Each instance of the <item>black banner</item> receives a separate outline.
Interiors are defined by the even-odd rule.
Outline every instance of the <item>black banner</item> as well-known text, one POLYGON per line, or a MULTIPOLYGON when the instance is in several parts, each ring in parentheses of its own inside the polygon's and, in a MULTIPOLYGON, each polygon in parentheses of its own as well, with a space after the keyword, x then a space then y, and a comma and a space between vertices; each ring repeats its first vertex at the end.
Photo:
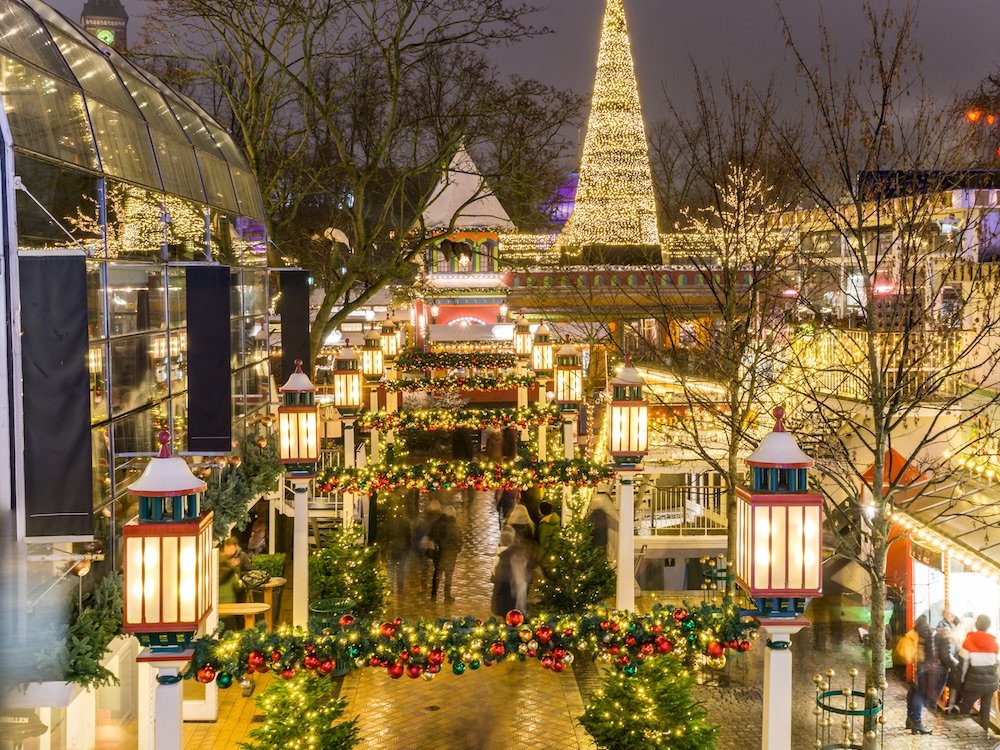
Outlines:
POLYGON ((188 451, 196 453, 228 452, 232 450, 232 394, 230 304, 230 268, 226 266, 187 266, 186 272, 188 399, 188 451))
POLYGON ((45 252, 19 254, 24 431, 25 525, 27 537, 88 538, 93 536, 92 463, 88 358, 88 314, 86 264, 82 253, 45 252))
POLYGON ((282 372, 278 385, 282 385, 294 371, 296 359, 302 359, 304 372, 309 373, 311 369, 311 358, 309 334, 309 272, 302 270, 290 269, 277 272, 279 297, 277 311, 281 321, 282 372))

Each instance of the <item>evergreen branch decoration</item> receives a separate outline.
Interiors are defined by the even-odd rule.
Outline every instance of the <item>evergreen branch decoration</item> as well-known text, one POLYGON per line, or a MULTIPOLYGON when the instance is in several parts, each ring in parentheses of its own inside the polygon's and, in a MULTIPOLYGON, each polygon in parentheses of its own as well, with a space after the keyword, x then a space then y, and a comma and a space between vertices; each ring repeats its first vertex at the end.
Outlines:
POLYGON ((224 538, 229 534, 231 528, 243 529, 249 521, 249 510, 255 500, 273 489, 282 470, 278 455, 277 442, 267 430, 248 435, 242 446, 241 456, 227 459, 216 476, 209 469, 204 475, 208 486, 202 495, 201 504, 203 510, 214 511, 213 534, 217 540, 224 538))
POLYGON ((453 390, 480 391, 491 391, 515 389, 521 387, 529 387, 537 383, 534 374, 501 373, 497 375, 451 375, 424 380, 408 378, 386 381, 382 384, 388 392, 408 391, 406 392, 423 391, 437 393, 453 390))
POLYGON ((515 488, 563 486, 594 486, 613 477, 614 469, 605 464, 600 464, 584 459, 561 459, 550 461, 530 461, 521 459, 504 463, 450 460, 431 460, 417 465, 391 464, 371 464, 362 468, 333 467, 317 476, 317 488, 322 492, 339 491, 368 494, 404 487, 430 490, 445 489, 468 489, 485 490, 501 488, 515 488))
POLYGON ((356 424, 362 430, 392 431, 411 430, 453 430, 462 428, 476 430, 512 427, 522 428, 559 424, 561 418, 558 406, 545 406, 532 405, 501 409, 427 409, 398 412, 367 412, 359 417, 356 424))
POLYGON ((392 679, 403 676, 433 678, 447 663, 455 675, 506 660, 537 659, 544 668, 560 672, 573 663, 575 651, 613 664, 631 678, 648 659, 669 655, 690 669, 702 662, 720 658, 727 650, 748 651, 757 624, 741 615, 734 601, 725 598, 721 605, 705 603, 695 606, 658 605, 646 616, 598 607, 574 614, 540 614, 529 619, 514 609, 502 621, 492 617, 485 621, 469 616, 452 619, 404 621, 400 618, 381 621, 341 615, 338 625, 315 633, 284 625, 272 633, 260 628, 224 633, 219 639, 208 637, 194 641, 194 654, 183 676, 208 683, 214 680, 226 688, 241 674, 274 672, 289 680, 304 671, 326 676, 337 668, 337 659, 348 659, 347 667, 382 667, 392 679))
POLYGON ((478 369, 492 368, 497 369, 511 369, 517 366, 517 357, 513 352, 485 351, 450 351, 426 352, 410 349, 401 353, 397 359, 397 366, 404 370, 473 368, 478 369))
POLYGON ((120 574, 112 572, 103 577, 96 585, 85 606, 73 616, 68 630, 65 648, 65 679, 84 688, 96 688, 119 683, 116 675, 100 664, 107 653, 108 646, 118 633, 122 624, 123 601, 122 578, 120 574))

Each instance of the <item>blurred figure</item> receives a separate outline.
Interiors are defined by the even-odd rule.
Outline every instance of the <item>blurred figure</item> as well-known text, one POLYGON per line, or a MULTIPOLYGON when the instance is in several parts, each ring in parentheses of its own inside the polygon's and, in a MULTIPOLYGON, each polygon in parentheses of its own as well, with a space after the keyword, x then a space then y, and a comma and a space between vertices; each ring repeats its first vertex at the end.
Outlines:
POLYGON ((495 495, 496 501, 496 508, 498 515, 498 520, 500 527, 503 527, 517 503, 519 490, 510 487, 497 490, 495 495))
POLYGON ((405 569, 407 556, 409 555, 412 543, 410 521, 399 507, 393 507, 385 529, 390 584, 395 586, 395 593, 401 595, 405 587, 405 569))
POLYGON ((516 608, 515 599, 512 583, 513 577, 513 559, 515 552, 514 545, 516 538, 516 534, 512 527, 506 526, 501 530, 498 548, 494 559, 492 579, 494 585, 491 601, 491 610, 493 614, 503 617, 511 610, 516 608))
POLYGON ((994 694, 998 688, 998 644, 996 638, 987 631, 992 623, 987 615, 979 615, 975 622, 975 629, 966 636, 959 654, 963 661, 963 677, 961 697, 959 705, 961 713, 970 713, 974 703, 978 700, 980 704, 979 715, 979 722, 985 731, 989 732, 991 711, 994 694))
POLYGON ((431 594, 431 600, 436 600, 439 584, 442 576, 444 580, 444 601, 448 603, 455 601, 452 595, 452 578, 458 555, 462 545, 462 532, 458 524, 456 508, 449 506, 433 524, 430 530, 430 538, 434 545, 434 554, 432 558, 434 565, 431 594))
POLYGON ((549 576, 547 565, 548 556, 552 553, 554 542, 561 532, 561 518, 554 510, 550 503, 544 501, 539 504, 539 510, 542 515, 537 527, 537 536, 539 547, 540 564, 545 575, 549 576))
POLYGON ((430 500, 423 511, 417 519, 411 535, 411 547, 418 560, 421 592, 426 592, 430 570, 430 562, 433 544, 430 534, 431 528, 441 515, 441 504, 436 500, 430 500))
POLYGON ((912 734, 931 734, 931 730, 925 728, 922 722, 922 714, 925 702, 936 703, 936 696, 932 697, 933 685, 939 684, 940 665, 934 651, 934 637, 929 625, 926 615, 920 615, 913 625, 918 639, 918 648, 913 660, 914 670, 914 680, 908 685, 907 700, 907 716, 905 728, 910 730, 912 734))
POLYGON ((508 427, 504 429, 502 437, 502 452, 504 460, 511 460, 517 457, 519 438, 519 434, 517 429, 512 427, 508 427))
MULTIPOLYGON (((227 604, 240 602, 245 600, 245 589, 241 577, 245 572, 251 569, 250 557, 242 550, 238 537, 230 536, 223 543, 219 561, 219 604, 227 604)), ((239 617, 232 616, 220 618, 227 630, 234 630, 239 628, 239 617)))
POLYGON ((491 427, 486 429, 486 436, 484 448, 487 460, 493 463, 501 463, 504 457, 503 446, 503 439, 499 430, 495 428, 491 427))
POLYGON ((954 636, 955 629, 960 620, 946 609, 934 632, 935 648, 941 668, 941 683, 937 697, 939 701, 944 687, 948 686, 948 700, 945 708, 949 713, 953 709, 957 711, 957 698, 961 683, 960 678, 960 669, 961 663, 958 657, 959 646, 955 643, 954 636))

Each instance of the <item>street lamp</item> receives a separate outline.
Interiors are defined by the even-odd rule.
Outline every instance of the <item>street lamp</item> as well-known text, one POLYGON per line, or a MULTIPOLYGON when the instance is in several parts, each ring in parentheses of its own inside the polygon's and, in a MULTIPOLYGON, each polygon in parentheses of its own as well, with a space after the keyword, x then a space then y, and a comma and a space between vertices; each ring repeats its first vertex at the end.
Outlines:
POLYGON ((794 437, 783 428, 784 408, 776 407, 774 428, 746 460, 751 472, 749 489, 737 488, 736 554, 735 567, 737 581, 757 603, 754 615, 768 634, 764 673, 764 714, 762 744, 763 750, 791 750, 792 655, 789 638, 810 623, 802 616, 809 599, 822 593, 822 544, 823 504, 822 495, 808 491, 808 470, 815 462, 801 451, 794 437))
POLYGON ((506 302, 502 302, 499 306, 498 311, 499 318, 498 322, 503 322, 506 320, 509 310, 509 308, 506 302))
POLYGON ((634 556, 634 475, 641 470, 640 462, 647 452, 648 418, 648 406, 643 396, 642 383, 629 358, 618 376, 612 380, 612 400, 609 406, 610 416, 609 450, 617 473, 619 510, 618 558, 616 585, 616 607, 621 610, 633 610, 635 605, 634 556))
POLYGON ((391 318, 387 318, 383 323, 381 329, 380 338, 384 361, 392 361, 397 357, 399 350, 399 336, 395 325, 391 318))
POLYGON ((431 323, 436 325, 440 310, 440 305, 436 302, 431 304, 430 309, 431 323))
MULTIPOLYGON (((344 457, 344 466, 352 469, 355 465, 355 443, 354 420, 362 405, 361 376, 356 356, 349 346, 345 346, 338 354, 335 359, 333 374, 334 386, 334 404, 343 419, 344 457)), ((354 523, 353 495, 343 493, 343 522, 345 527, 354 523)))
POLYGON ((152 692, 152 743, 148 742, 148 723, 140 721, 140 744, 150 744, 158 750, 179 750, 182 745, 181 729, 183 700, 180 672, 194 653, 189 644, 211 612, 214 598, 213 512, 201 512, 199 494, 206 489, 206 484, 194 476, 183 459, 171 456, 169 448, 170 433, 159 432, 160 453, 150 460, 140 477, 128 487, 127 493, 139 498, 139 517, 124 525, 122 532, 124 549, 124 600, 122 632, 134 634, 145 648, 136 656, 141 681, 152 680, 152 668, 158 672, 152 692))
POLYGON ((553 370, 553 347, 549 327, 544 322, 535 330, 532 346, 532 365, 535 372, 540 378, 547 378, 552 376, 553 370))
POLYGON ((278 409, 279 441, 279 456, 287 470, 286 477, 291 483, 294 497, 293 536, 293 625, 303 627, 308 626, 308 516, 309 490, 319 458, 318 431, 318 408, 315 402, 315 387, 301 368, 302 360, 295 360, 296 369, 281 388, 283 403, 278 409))
POLYGON ((294 467, 313 465, 319 460, 318 429, 318 408, 315 402, 315 387, 301 368, 302 360, 298 358, 295 362, 295 370, 281 388, 283 403, 278 409, 279 455, 281 462, 294 470, 294 467))
POLYGON ((366 334, 362 351, 362 373, 369 384, 377 382, 384 375, 384 356, 379 331, 372 327, 366 334))
POLYGON ((531 356, 532 352, 532 336, 529 323, 522 312, 515 322, 514 335, 514 350, 517 357, 524 360, 528 360, 531 356))
POLYGON ((612 379, 612 400, 610 406, 610 452, 616 465, 620 467, 636 466, 648 451, 648 405, 643 396, 642 383, 629 358, 625 366, 616 378, 612 379))
MULTIPOLYGON (((582 402, 582 384, 583 372, 579 350, 567 341, 556 354, 555 381, 555 394, 563 419, 563 437, 564 457, 568 460, 575 458, 575 438, 576 428, 579 417, 579 409, 582 402)), ((568 525, 571 519, 572 510, 571 506, 572 488, 567 483, 563 488, 563 498, 562 519, 563 525, 568 525)))

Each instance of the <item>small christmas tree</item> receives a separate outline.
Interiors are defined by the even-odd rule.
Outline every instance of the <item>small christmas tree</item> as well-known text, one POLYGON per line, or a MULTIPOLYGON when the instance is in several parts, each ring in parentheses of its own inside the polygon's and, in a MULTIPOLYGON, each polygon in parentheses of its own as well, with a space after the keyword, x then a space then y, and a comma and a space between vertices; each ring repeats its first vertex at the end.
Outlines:
POLYGON ((331 682, 309 673, 301 673, 291 680, 273 679, 270 685, 255 701, 265 717, 264 723, 250 731, 251 742, 239 744, 245 750, 295 750, 302 747, 311 750, 348 750, 358 743, 357 719, 335 723, 343 714, 345 701, 333 698, 330 692, 331 682))
POLYGON ((659 656, 648 661, 631 677, 620 670, 609 674, 602 686, 592 697, 579 721, 601 750, 714 750, 717 745, 718 728, 705 722, 706 710, 692 698, 693 677, 675 657, 659 656))
POLYGON ((360 617, 377 617, 384 607, 387 591, 387 579, 383 568, 377 560, 378 550, 375 546, 364 545, 360 535, 360 526, 333 532, 322 541, 324 545, 309 557, 309 583, 312 600, 351 601, 353 605, 353 613, 360 617))
POLYGON ((539 602, 541 607, 560 612, 578 612, 603 601, 614 593, 615 583, 615 572, 608 560, 604 549, 593 544, 593 525, 579 514, 574 514, 574 518, 565 526, 551 543, 550 548, 542 562, 547 579, 542 588, 539 602))

